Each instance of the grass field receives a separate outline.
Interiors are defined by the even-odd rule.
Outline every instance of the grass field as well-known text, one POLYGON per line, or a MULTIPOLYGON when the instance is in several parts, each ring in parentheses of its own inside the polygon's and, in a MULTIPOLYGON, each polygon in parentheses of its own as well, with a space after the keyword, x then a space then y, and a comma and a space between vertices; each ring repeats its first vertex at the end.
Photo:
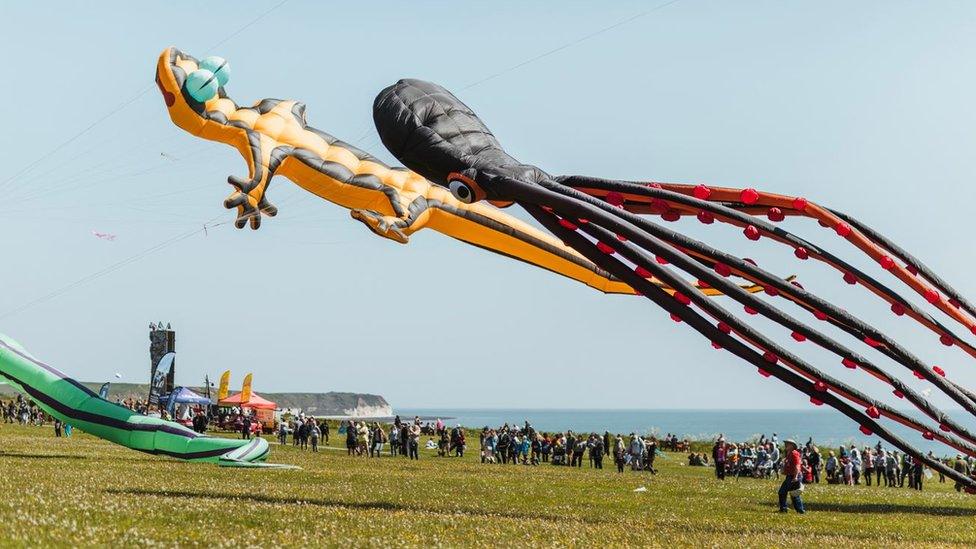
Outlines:
POLYGON ((272 461, 300 465, 302 470, 261 470, 223 469, 207 464, 190 464, 141 454, 83 435, 56 440, 51 429, 2 425, 0 429, 0 546, 150 545, 263 546, 283 545, 350 546, 667 546, 849 546, 976 546, 976 497, 957 494, 950 484, 929 483, 924 492, 871 487, 809 486, 805 495, 809 512, 805 515, 776 513, 774 481, 716 481, 709 470, 681 465, 682 455, 659 458, 660 472, 657 476, 606 469, 481 465, 475 452, 463 459, 435 457, 424 451, 419 462, 398 458, 370 459, 347 457, 344 450, 327 450, 318 454, 273 445, 272 461), (646 485, 647 492, 632 491, 646 485))

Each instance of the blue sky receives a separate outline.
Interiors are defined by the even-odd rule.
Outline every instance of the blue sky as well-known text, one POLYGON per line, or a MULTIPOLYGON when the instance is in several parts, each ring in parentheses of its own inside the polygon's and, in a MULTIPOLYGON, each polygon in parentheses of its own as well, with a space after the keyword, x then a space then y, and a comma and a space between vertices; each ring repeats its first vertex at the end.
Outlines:
MULTIPOLYGON (((121 372, 127 381, 148 378, 147 324, 162 319, 178 328, 178 382, 192 385, 231 367, 235 384, 253 370, 256 391, 358 391, 384 394, 395 406, 662 408, 775 408, 807 406, 806 398, 736 361, 640 298, 607 296, 527 266, 424 231, 405 247, 377 238, 339 208, 309 196, 286 180, 275 180, 270 196, 282 213, 254 233, 222 225, 192 234, 206 222, 233 219, 222 207, 228 174, 244 175, 245 165, 232 149, 197 140, 172 126, 152 85, 154 59, 169 44, 200 56, 213 46, 234 68, 227 92, 241 104, 269 96, 304 100, 310 123, 393 162, 372 130, 370 107, 376 92, 401 77, 425 78, 459 91, 458 95, 478 112, 515 156, 554 173, 746 186, 804 196, 854 214, 914 252, 966 295, 976 297, 971 243, 976 112, 972 100, 976 86, 976 5, 964 2, 712 2, 683 0, 578 43, 579 39, 653 8, 657 3, 511 2, 390 2, 322 3, 292 0, 234 37, 235 31, 275 4, 254 2, 78 3, 3 3, 5 77, 0 83, 0 158, 6 179, 42 157, 30 170, 1 185, 0 221, 6 234, 0 328, 43 358, 81 379, 97 381, 121 372), (71 284, 159 244, 186 237, 82 284, 71 284), (54 154, 49 151, 122 105, 127 105, 54 154), (507 69, 566 44, 572 45, 514 70, 507 69), (91 230, 119 235, 114 243, 93 238, 91 230), (23 307, 64 288, 58 296, 23 307)), ((823 265, 796 262, 788 250, 768 242, 752 243, 731 227, 702 227, 688 219, 675 227, 758 261, 780 274, 798 273, 806 286, 880 325, 961 383, 976 387, 974 361, 903 319, 823 265)), ((791 221, 790 228, 877 272, 835 236, 809 221, 791 221)), ((800 348, 815 364, 881 396, 885 389, 808 346, 800 348)), ((785 342, 788 332, 750 318, 785 342)))

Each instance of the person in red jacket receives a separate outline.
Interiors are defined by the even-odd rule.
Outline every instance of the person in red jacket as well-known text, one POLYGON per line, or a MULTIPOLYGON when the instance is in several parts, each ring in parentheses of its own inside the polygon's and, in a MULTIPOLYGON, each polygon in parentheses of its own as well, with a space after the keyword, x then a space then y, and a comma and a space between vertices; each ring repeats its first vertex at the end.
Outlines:
POLYGON ((805 484, 812 484, 814 481, 814 473, 813 469, 808 460, 805 457, 802 461, 802 482, 805 484))
POLYGON ((788 511, 786 499, 787 494, 790 494, 794 510, 802 515, 805 511, 801 497, 802 483, 802 458, 796 442, 792 439, 786 439, 784 442, 785 446, 784 459, 784 480, 778 492, 779 502, 779 510, 782 514, 788 511))

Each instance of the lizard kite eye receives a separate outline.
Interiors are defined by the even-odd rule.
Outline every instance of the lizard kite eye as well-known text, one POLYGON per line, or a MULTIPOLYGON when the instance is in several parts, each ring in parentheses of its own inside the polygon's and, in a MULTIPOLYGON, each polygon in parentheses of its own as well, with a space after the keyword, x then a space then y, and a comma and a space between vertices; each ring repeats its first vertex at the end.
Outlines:
POLYGON ((210 56, 200 60, 199 69, 211 71, 216 76, 219 86, 222 87, 226 86, 229 80, 230 74, 230 67, 226 60, 217 56, 210 56))
POLYGON ((217 77, 211 70, 199 69, 189 74, 184 85, 185 89, 192 98, 200 103, 204 103, 217 95, 219 84, 217 77))
POLYGON ((456 179, 449 181, 449 189, 454 197, 464 203, 469 204, 476 201, 476 196, 475 192, 469 184, 463 181, 456 179))

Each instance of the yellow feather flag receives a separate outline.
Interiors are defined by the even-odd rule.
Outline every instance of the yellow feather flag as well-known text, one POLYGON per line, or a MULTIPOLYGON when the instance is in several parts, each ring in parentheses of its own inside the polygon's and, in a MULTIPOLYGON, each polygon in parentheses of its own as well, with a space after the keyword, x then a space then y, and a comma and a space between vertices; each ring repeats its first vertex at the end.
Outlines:
POLYGON ((248 373, 245 377, 243 383, 241 398, 241 404, 245 404, 249 402, 252 394, 252 373, 248 373))
POLYGON ((226 370, 221 376, 217 395, 218 401, 225 400, 229 396, 229 392, 230 370, 226 370))

